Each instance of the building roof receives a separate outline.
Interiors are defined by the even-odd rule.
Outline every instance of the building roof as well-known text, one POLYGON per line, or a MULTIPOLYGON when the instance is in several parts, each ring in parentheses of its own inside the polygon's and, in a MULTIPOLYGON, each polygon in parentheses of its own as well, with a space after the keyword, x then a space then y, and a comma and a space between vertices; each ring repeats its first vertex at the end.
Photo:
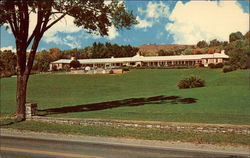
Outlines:
MULTIPOLYGON (((138 54, 132 57, 114 58, 113 57, 109 58, 91 59, 79 59, 78 61, 82 64, 102 63, 110 63, 129 62, 137 62, 142 61, 146 62, 155 61, 168 61, 187 60, 197 60, 202 59, 221 58, 229 58, 228 56, 223 53, 216 53, 212 54, 207 54, 191 55, 187 55, 169 56, 151 56, 147 57, 141 56, 138 54)), ((62 63, 68 64, 74 59, 62 59, 58 60, 51 63, 57 64, 62 63)))

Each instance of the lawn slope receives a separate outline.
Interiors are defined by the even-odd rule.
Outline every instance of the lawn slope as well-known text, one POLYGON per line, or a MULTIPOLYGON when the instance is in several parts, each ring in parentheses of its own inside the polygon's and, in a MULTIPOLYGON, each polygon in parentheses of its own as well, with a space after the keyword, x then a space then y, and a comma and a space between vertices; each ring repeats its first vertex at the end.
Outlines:
MULTIPOLYGON (((228 73, 222 73, 220 69, 215 70, 205 69, 180 69, 158 70, 133 70, 127 73, 120 75, 78 75, 56 74, 31 75, 29 83, 27 101, 38 103, 39 109, 41 114, 45 114, 49 116, 62 117, 94 118, 113 119, 125 119, 159 121, 188 122, 209 123, 250 124, 249 89, 249 70, 240 70, 228 73), (176 87, 179 80, 191 74, 198 75, 206 81, 206 87, 181 90, 176 87)), ((5 78, 1 80, 1 116, 8 115, 15 112, 15 100, 16 78, 5 78)))

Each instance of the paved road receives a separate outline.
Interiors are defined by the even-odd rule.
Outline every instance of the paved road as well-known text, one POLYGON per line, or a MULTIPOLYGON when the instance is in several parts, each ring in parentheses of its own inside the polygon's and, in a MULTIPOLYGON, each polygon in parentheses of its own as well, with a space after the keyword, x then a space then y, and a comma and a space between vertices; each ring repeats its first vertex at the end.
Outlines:
POLYGON ((209 157, 213 158, 217 157, 222 158, 239 158, 244 156, 231 155, 219 153, 203 152, 192 151, 172 149, 168 149, 151 147, 119 145, 100 143, 82 142, 66 141, 48 140, 44 139, 26 138, 13 137, 5 136, 1 136, 1 157, 4 158, 65 158, 69 157, 82 158, 140 158, 164 158, 187 157, 200 157, 205 158, 209 157))

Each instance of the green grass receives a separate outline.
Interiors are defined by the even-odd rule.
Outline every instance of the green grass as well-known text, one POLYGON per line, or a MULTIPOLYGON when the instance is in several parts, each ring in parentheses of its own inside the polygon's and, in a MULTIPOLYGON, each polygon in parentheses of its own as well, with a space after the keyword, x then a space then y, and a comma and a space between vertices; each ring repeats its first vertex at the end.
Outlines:
POLYGON ((217 134, 200 133, 182 132, 165 130, 157 129, 135 128, 106 127, 102 126, 86 126, 58 124, 42 123, 31 121, 24 121, 26 122, 15 123, 11 125, 5 126, 5 128, 13 128, 21 130, 37 131, 44 132, 60 133, 67 134, 87 135, 94 136, 119 137, 127 138, 144 139, 150 140, 173 141, 192 142, 199 143, 222 144, 233 144, 250 145, 250 135, 230 134, 221 134, 215 133, 217 134))
MULTIPOLYGON (((219 69, 207 69, 189 69, 145 70, 133 70, 127 73, 120 75, 72 75, 60 74, 32 75, 29 81, 27 101, 38 103, 39 109, 45 109, 68 106, 83 105, 113 101, 126 102, 126 99, 135 98, 145 98, 159 96, 178 96, 182 98, 193 98, 197 99, 196 103, 184 104, 182 103, 174 104, 168 101, 148 102, 141 103, 140 106, 124 106, 92 111, 74 112, 50 115, 48 116, 63 117, 90 118, 111 119, 141 120, 160 121, 186 122, 205 123, 238 124, 250 124, 249 87, 249 70, 240 70, 228 73, 224 73, 219 69), (186 89, 184 90, 177 87, 178 81, 191 74, 200 76, 206 83, 206 87, 202 88, 186 89)), ((8 115, 15 112, 15 100, 16 78, 5 78, 1 80, 1 116, 8 115)))

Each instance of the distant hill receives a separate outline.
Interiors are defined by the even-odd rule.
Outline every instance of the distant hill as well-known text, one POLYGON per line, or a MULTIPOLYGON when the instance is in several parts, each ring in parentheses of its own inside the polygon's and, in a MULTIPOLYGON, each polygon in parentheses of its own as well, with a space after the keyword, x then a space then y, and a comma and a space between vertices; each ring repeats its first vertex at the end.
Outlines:
POLYGON ((158 55, 157 52, 157 51, 161 50, 165 50, 166 52, 166 50, 175 49, 180 49, 191 48, 195 46, 193 45, 186 45, 170 44, 163 45, 149 44, 145 44, 143 45, 137 46, 138 49, 139 47, 139 51, 143 54, 141 55, 147 56, 151 56, 158 55))

